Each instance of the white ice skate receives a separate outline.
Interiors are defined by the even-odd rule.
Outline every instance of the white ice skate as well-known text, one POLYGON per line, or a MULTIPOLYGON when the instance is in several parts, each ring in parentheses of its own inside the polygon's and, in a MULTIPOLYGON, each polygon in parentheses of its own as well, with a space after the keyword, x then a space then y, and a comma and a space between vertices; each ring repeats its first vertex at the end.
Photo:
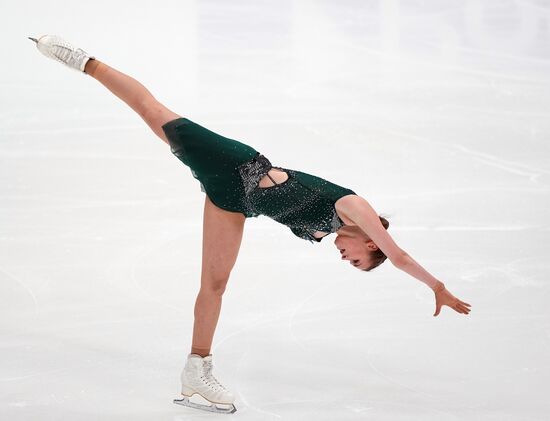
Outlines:
POLYGON ((212 374, 212 355, 209 355, 204 358, 196 354, 189 354, 186 364, 181 374, 182 390, 183 399, 175 399, 174 403, 197 409, 226 414, 234 413, 236 409, 233 403, 235 399, 233 394, 220 384, 212 374), (210 405, 191 402, 189 398, 195 394, 199 395, 210 403, 210 405), (221 408, 217 405, 223 405, 221 408))
POLYGON ((84 72, 86 63, 91 59, 95 59, 95 57, 91 56, 83 50, 79 48, 76 48, 60 37, 55 35, 44 35, 37 39, 31 37, 27 37, 35 42, 39 51, 45 55, 45 56, 60 62, 77 71, 84 72))

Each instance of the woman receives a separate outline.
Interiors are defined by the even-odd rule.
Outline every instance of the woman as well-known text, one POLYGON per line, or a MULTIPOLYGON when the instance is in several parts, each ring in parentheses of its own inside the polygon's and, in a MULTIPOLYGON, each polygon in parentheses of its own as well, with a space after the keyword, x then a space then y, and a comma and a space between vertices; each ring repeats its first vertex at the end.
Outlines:
POLYGON ((221 306, 222 296, 238 254, 246 218, 265 215, 286 226, 298 237, 313 242, 318 242, 330 233, 337 233, 334 243, 340 253, 341 258, 360 270, 370 271, 388 258, 392 264, 429 286, 434 291, 436 304, 434 316, 438 315, 442 306, 446 305, 463 314, 469 314, 470 305, 456 298, 436 279, 395 243, 387 231, 389 224, 384 218, 378 216, 368 202, 353 191, 318 177, 295 170, 273 166, 267 158, 248 145, 219 135, 171 111, 157 101, 145 87, 134 79, 112 68, 56 36, 45 35, 38 39, 31 38, 42 53, 96 79, 138 113, 158 137, 170 146, 172 153, 191 169, 192 175, 199 180, 202 190, 206 193, 204 209, 201 287, 195 304, 192 348, 181 376, 183 399, 174 401, 185 405, 218 412, 230 413, 235 411, 234 396, 212 376, 212 357, 210 350, 221 306), (188 400, 195 393, 210 401, 212 405, 199 405, 188 400), (215 404, 226 404, 226 408, 219 408, 215 404))

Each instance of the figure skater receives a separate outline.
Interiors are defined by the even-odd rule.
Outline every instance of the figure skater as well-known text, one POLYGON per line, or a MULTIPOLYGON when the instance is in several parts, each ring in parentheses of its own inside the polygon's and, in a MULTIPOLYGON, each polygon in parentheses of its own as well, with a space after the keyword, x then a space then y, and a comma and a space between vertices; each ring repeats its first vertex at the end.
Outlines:
POLYGON ((43 54, 97 80, 139 114, 156 135, 170 147, 173 154, 191 169, 192 174, 200 183, 201 190, 206 193, 203 218, 203 237, 201 285, 194 308, 194 323, 191 351, 181 375, 183 399, 174 402, 195 408, 221 413, 235 413, 234 396, 213 376, 211 346, 220 311, 223 293, 238 255, 246 218, 264 215, 290 228, 294 235, 311 242, 319 242, 329 233, 336 233, 335 245, 342 259, 361 271, 370 271, 388 259, 396 267, 429 286, 435 294, 435 317, 439 314, 442 306, 449 306, 457 312, 468 315, 471 305, 455 297, 446 289, 444 284, 433 276, 396 244, 387 231, 389 224, 385 218, 378 216, 367 200, 349 189, 312 175, 296 170, 273 166, 268 159, 249 145, 221 136, 170 110, 158 101, 140 82, 100 61, 56 36, 46 34, 38 39, 31 38, 43 54), (202 405, 188 400, 195 393, 209 401, 211 405, 202 405))

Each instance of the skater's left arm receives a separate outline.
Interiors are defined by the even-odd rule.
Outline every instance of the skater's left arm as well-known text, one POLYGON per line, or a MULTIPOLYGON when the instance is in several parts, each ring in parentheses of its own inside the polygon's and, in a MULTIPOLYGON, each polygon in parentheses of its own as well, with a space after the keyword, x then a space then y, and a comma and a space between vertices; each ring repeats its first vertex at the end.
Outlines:
POLYGON ((349 196, 349 200, 340 202, 342 207, 341 211, 367 234, 377 246, 388 258, 394 266, 429 286, 434 292, 436 300, 436 309, 434 316, 438 315, 442 305, 450 306, 458 312, 468 314, 470 305, 457 299, 446 289, 444 284, 432 275, 417 262, 406 252, 398 246, 390 235, 383 226, 378 215, 375 211, 365 199, 359 196, 349 196))

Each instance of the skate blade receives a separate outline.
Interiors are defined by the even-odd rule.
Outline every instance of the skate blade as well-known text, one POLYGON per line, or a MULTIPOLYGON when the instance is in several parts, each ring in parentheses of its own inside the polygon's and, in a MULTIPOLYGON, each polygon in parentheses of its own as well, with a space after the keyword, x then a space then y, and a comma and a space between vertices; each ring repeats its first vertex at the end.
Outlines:
POLYGON ((188 407, 205 411, 223 414, 230 414, 236 412, 236 408, 233 404, 219 404, 215 403, 205 404, 201 404, 190 401, 189 397, 183 395, 183 399, 175 399, 172 401, 176 404, 188 407), (223 405, 223 407, 218 406, 223 405))

